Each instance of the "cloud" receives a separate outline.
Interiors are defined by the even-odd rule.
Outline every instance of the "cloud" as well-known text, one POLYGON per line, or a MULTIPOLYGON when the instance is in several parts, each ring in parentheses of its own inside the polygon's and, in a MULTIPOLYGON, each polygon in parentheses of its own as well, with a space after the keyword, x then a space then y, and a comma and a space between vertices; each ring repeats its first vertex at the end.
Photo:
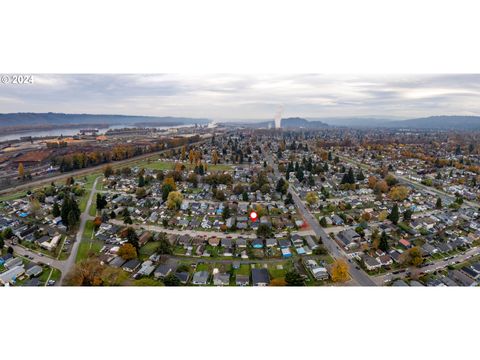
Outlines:
POLYGON ((109 74, 87 74, 55 75, 41 74, 34 76, 34 85, 0 85, 0 112, 50 112, 124 114, 206 117, 214 119, 224 119, 273 118, 279 107, 284 106, 283 116, 321 117, 346 116, 365 116, 408 117, 457 114, 480 114, 480 75, 368 75, 294 74, 290 75, 260 74, 127 74, 123 75, 109 74))

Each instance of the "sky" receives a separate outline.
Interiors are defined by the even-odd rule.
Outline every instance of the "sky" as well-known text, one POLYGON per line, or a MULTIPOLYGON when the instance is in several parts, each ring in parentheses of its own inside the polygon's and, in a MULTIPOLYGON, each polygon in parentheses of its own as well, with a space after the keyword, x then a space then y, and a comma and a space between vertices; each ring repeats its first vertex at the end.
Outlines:
POLYGON ((296 74, 288 75, 256 74, 131 74, 127 75, 111 74, 52 75, 40 74, 33 76, 33 84, 14 85, 0 83, 0 113, 19 112, 52 112, 196 117, 223 120, 272 119, 279 112, 285 117, 298 116, 307 118, 338 117, 357 117, 410 118, 437 115, 480 115, 480 75, 370 75, 296 74))

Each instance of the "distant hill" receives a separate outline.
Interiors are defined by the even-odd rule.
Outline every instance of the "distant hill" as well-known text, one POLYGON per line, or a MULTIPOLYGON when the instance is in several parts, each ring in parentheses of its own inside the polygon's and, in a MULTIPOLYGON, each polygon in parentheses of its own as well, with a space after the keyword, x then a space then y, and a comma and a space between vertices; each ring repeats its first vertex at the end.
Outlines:
POLYGON ((441 129, 464 130, 480 130, 480 116, 430 116, 432 117, 418 118, 398 121, 394 121, 383 124, 384 127, 406 128, 419 129, 441 129))
POLYGON ((309 121, 303 118, 295 117, 291 117, 293 118, 287 118, 281 119, 281 127, 284 128, 323 128, 328 127, 328 125, 321 121, 309 121))
POLYGON ((12 113, 0 114, 0 127, 8 126, 39 125, 86 124, 95 124, 93 123, 114 125, 115 124, 132 124, 139 123, 146 124, 151 123, 157 126, 171 126, 189 124, 207 124, 210 120, 201 118, 166 117, 144 116, 114 115, 86 114, 76 114, 54 113, 12 113))

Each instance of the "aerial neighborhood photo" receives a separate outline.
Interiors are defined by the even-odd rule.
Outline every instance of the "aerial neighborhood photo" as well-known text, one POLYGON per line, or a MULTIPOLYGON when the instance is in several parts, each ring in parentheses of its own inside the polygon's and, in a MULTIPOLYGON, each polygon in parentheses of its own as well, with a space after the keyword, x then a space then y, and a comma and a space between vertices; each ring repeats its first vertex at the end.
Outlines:
POLYGON ((3 75, 0 90, 0 280, 1 286, 152 286, 231 287, 300 286, 467 287, 480 285, 480 130, 479 75, 333 76, 311 74, 250 76, 217 74, 194 76, 166 74, 18 75, 3 75))

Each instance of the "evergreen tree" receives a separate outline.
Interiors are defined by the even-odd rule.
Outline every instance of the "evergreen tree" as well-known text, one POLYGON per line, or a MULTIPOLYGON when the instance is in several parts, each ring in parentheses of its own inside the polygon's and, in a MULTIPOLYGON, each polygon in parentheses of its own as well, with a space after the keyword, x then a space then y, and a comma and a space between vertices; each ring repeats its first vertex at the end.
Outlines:
POLYGON ((379 249, 380 249, 385 252, 387 252, 389 248, 388 242, 388 238, 387 234, 383 231, 380 238, 379 249))
POLYGON ((362 181, 365 180, 365 177, 361 169, 357 175, 357 179, 358 181, 362 181))
POLYGON ((399 209, 397 204, 395 203, 390 214, 389 213, 388 219, 393 222, 391 223, 397 224, 399 219, 399 209))
POLYGON ((52 215, 55 217, 61 216, 59 215, 61 214, 59 206, 57 202, 55 202, 52 209, 52 215))
POLYGON ((345 173, 342 179, 341 183, 344 184, 355 184, 355 177, 352 168, 349 168, 348 172, 345 173))
POLYGON ((145 180, 143 175, 140 175, 138 181, 138 187, 144 187, 145 185, 145 180))
POLYGON ((322 217, 319 221, 320 225, 324 228, 326 228, 328 225, 325 217, 322 217))
POLYGON ((440 197, 438 197, 436 201, 436 206, 435 204, 436 209, 441 209, 442 207, 442 201, 440 197))

